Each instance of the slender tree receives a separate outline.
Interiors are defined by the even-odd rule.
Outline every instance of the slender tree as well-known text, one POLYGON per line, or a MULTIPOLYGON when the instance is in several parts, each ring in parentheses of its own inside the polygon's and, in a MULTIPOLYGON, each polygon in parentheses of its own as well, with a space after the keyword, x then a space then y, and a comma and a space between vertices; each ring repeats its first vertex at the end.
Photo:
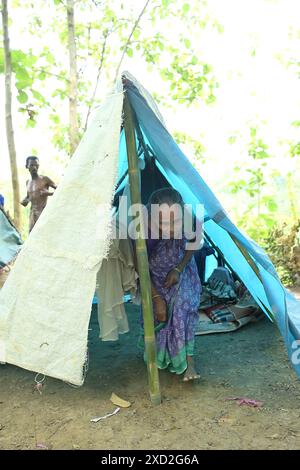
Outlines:
POLYGON ((18 175, 16 152, 14 136, 12 113, 12 73, 11 56, 9 36, 7 0, 2 0, 2 7, 1 12, 2 16, 3 32, 4 58, 5 88, 5 116, 7 140, 10 162, 13 193, 14 221, 15 225, 20 229, 21 223, 20 198, 19 180, 18 175))
POLYGON ((79 128, 77 108, 77 103, 78 85, 77 62, 75 31, 74 8, 74 0, 67 0, 67 13, 68 35, 69 66, 69 135, 70 151, 70 155, 73 155, 74 151, 75 151, 79 141, 79 128))

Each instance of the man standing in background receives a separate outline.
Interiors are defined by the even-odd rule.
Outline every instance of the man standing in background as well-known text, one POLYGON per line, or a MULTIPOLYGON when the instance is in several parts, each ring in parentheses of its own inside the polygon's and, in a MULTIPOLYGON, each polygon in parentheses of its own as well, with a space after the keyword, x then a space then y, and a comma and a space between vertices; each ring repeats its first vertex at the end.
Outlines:
POLYGON ((56 185, 50 178, 46 176, 38 175, 39 163, 38 157, 34 156, 29 156, 26 160, 26 168, 30 171, 31 179, 26 182, 27 191, 27 195, 21 202, 22 205, 26 207, 30 201, 31 205, 29 224, 29 231, 30 233, 36 222, 40 216, 47 203, 48 196, 52 196, 54 193, 49 191, 50 187, 56 190, 56 185))

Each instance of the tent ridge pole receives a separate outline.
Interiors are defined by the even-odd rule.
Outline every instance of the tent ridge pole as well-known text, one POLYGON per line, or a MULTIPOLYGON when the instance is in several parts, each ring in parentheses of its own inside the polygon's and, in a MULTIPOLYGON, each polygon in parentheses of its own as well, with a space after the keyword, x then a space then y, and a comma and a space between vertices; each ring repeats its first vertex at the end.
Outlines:
MULTIPOLYGON (((144 227, 143 214, 139 213, 139 223, 140 229, 138 238, 135 240, 138 269, 140 282, 144 330, 145 350, 147 362, 148 377, 150 398, 153 404, 157 405, 161 403, 161 398, 158 371, 156 360, 156 350, 152 300, 151 289, 151 282, 149 270, 148 256, 144 234, 144 227)), ((131 200, 131 204, 141 204, 140 179, 140 174, 138 166, 138 160, 136 144, 134 118, 133 113, 126 91, 124 95, 123 109, 124 113, 124 126, 126 143, 131 200)))

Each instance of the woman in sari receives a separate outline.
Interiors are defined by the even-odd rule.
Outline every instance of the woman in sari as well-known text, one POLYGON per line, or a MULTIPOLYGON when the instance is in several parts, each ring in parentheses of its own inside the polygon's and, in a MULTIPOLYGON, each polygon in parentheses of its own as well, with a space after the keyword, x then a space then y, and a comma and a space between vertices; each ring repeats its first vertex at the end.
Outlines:
POLYGON ((148 207, 151 211, 147 243, 149 266, 152 288, 152 294, 156 331, 157 364, 160 369, 166 369, 177 374, 184 374, 183 381, 189 381, 200 377, 196 371, 193 360, 195 331, 198 320, 198 308, 200 303, 201 285, 195 260, 193 256, 194 250, 188 248, 189 243, 183 232, 183 201, 179 193, 171 188, 164 188, 153 193, 149 199, 148 207), (158 208, 159 216, 154 222, 152 207, 158 208), (166 232, 169 236, 165 236, 166 232))

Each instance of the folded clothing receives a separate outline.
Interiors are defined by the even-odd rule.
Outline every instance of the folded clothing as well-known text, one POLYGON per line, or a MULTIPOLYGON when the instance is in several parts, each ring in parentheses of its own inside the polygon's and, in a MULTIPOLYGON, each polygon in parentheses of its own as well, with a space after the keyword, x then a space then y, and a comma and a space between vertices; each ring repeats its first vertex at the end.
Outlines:
POLYGON ((200 318, 195 334, 196 335, 205 335, 210 334, 221 333, 232 332, 237 330, 249 323, 257 320, 251 316, 247 316, 236 321, 226 322, 214 323, 206 317, 208 319, 207 323, 200 318))
POLYGON ((211 313, 210 317, 214 323, 217 323, 234 321, 235 319, 234 315, 227 309, 223 309, 225 310, 215 310, 211 313))
POLYGON ((237 304, 229 303, 219 303, 212 306, 205 307, 201 306, 201 312, 204 312, 214 323, 235 321, 248 316, 252 316, 259 312, 260 310, 258 306, 253 299, 251 302, 250 298, 247 302, 235 303, 237 304))
POLYGON ((226 305, 222 304, 203 309, 202 310, 214 323, 225 322, 234 321, 235 319, 234 315, 232 313, 228 308, 226 305))

